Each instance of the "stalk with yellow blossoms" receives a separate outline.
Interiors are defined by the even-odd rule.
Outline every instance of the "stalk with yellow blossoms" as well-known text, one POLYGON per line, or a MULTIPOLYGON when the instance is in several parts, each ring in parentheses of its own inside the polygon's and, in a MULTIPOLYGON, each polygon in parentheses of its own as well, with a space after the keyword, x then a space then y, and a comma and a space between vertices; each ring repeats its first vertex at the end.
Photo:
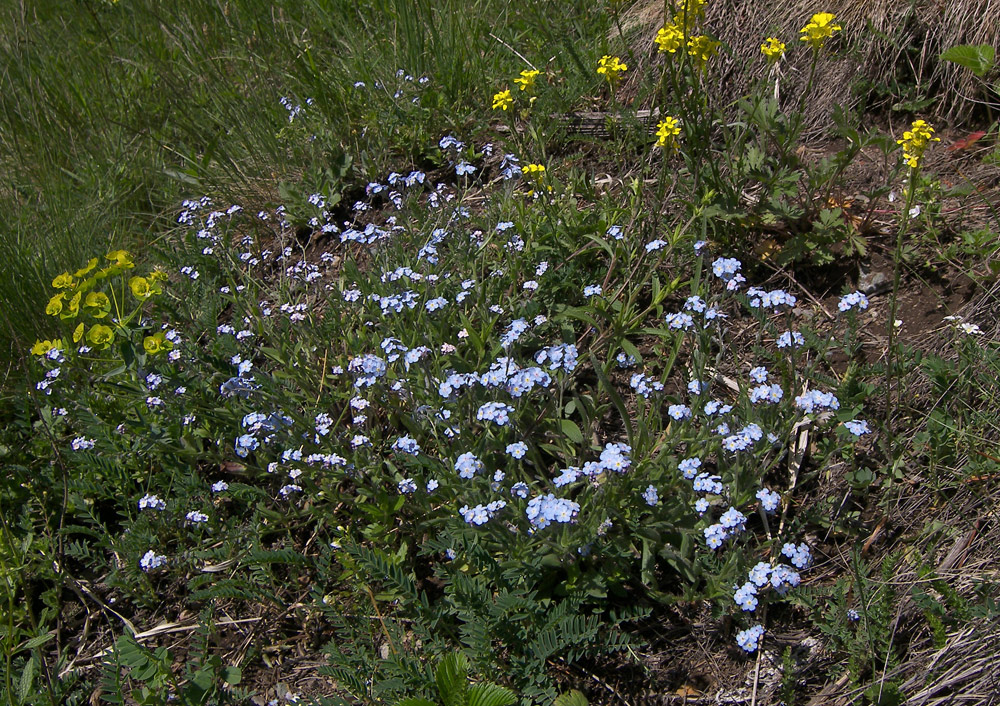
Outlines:
POLYGON ((925 151, 930 142, 938 142, 941 138, 933 137, 934 129, 921 118, 913 122, 909 131, 905 131, 902 138, 896 142, 903 146, 903 159, 911 169, 918 169, 925 151))
MULTIPOLYGON (((896 320, 898 301, 898 292, 901 280, 901 264, 904 239, 909 225, 909 219, 912 211, 919 171, 925 152, 930 143, 941 139, 933 136, 935 131, 925 120, 917 119, 911 125, 910 130, 904 132, 903 138, 897 141, 903 148, 903 158, 910 170, 901 222, 898 229, 896 247, 894 255, 894 276, 887 327, 888 339, 888 360, 885 385, 887 418, 891 420, 894 409, 891 405, 891 377, 894 372, 896 320)), ((897 405, 899 392, 897 387, 897 405)))
POLYGON ((680 133, 680 123, 678 119, 672 116, 668 116, 658 123, 656 135, 657 139, 656 146, 661 148, 670 149, 677 147, 677 138, 680 133))

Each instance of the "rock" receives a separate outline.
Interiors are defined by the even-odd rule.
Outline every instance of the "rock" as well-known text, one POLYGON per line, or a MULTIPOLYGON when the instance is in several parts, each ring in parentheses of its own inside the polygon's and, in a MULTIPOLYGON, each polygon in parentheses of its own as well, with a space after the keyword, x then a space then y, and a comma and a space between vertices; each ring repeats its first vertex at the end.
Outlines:
POLYGON ((874 271, 870 272, 863 271, 859 274, 857 289, 867 296, 872 296, 884 293, 888 291, 892 288, 892 279, 886 272, 874 271))

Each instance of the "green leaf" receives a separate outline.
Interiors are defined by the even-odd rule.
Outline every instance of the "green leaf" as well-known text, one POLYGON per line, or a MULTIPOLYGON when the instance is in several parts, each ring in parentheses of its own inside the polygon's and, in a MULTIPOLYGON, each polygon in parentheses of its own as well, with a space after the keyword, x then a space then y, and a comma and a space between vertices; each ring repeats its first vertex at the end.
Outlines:
POLYGON ((583 440, 583 436, 582 432, 577 424, 571 420, 567 419, 562 419, 560 422, 562 432, 575 444, 582 444, 583 440))
POLYGON ((996 50, 992 45, 983 45, 958 45, 950 48, 940 55, 940 59, 958 64, 970 70, 978 77, 982 77, 994 67, 996 50))
POLYGON ((468 687, 468 674, 469 666, 468 661, 464 654, 457 652, 443 658, 437 667, 435 673, 435 679, 440 697, 445 706, 465 706, 466 694, 468 687))
POLYGON ((242 672, 240 668, 236 666, 226 666, 222 672, 222 676, 225 683, 231 686, 236 686, 241 682, 242 676, 242 672))
POLYGON ((18 685, 18 696, 20 701, 26 701, 31 693, 38 665, 37 657, 33 654, 26 663, 24 669, 21 673, 18 685))
POLYGON ((33 649, 45 644, 56 637, 53 632, 49 632, 30 639, 22 646, 22 649, 33 649))
POLYGON ((555 699, 553 706, 588 706, 589 702, 582 692, 576 690, 572 690, 561 694, 555 699))
POLYGON ((517 701, 517 697, 515 693, 508 689, 494 684, 486 683, 479 683, 468 690, 468 699, 465 706, 509 706, 517 701))
POLYGON ((417 697, 409 697, 398 702, 396 706, 439 706, 434 702, 425 698, 417 697))

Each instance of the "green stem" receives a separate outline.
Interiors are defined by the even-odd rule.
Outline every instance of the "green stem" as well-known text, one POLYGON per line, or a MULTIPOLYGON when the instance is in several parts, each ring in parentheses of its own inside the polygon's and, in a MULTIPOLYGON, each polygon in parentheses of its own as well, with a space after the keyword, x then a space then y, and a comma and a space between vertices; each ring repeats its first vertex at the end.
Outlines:
POLYGON ((899 401, 899 393, 897 389, 896 406, 892 404, 891 382, 894 376, 896 365, 895 357, 896 329, 895 323, 898 307, 898 293, 901 281, 902 252, 904 237, 907 231, 916 188, 916 183, 919 173, 919 166, 910 169, 910 175, 902 217, 897 236, 893 259, 894 274, 889 313, 887 324, 888 332, 888 346, 886 362, 885 387, 885 405, 887 432, 885 436, 887 444, 892 436, 891 431, 892 421, 896 415, 896 411, 899 401))

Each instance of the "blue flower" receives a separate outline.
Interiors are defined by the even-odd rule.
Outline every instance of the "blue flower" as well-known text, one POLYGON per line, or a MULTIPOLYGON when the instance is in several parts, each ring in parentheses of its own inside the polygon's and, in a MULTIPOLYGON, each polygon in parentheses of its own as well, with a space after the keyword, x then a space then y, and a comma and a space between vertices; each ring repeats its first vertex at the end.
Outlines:
POLYGON ((766 488, 763 488, 756 493, 756 498, 761 502, 761 507, 766 513, 771 513, 775 512, 780 501, 780 495, 777 493, 766 488))
POLYGON ((586 285, 583 291, 583 297, 588 298, 595 296, 600 296, 602 293, 602 287, 599 285, 586 285))
POLYGON ((870 433, 871 431, 866 420, 851 420, 843 423, 843 425, 850 433, 856 437, 859 437, 870 433))
POLYGON ((786 331, 779 336, 776 341, 777 348, 795 347, 799 347, 805 344, 803 335, 797 331, 786 331))
POLYGON ((745 651, 749 653, 755 652, 758 648, 764 633, 764 629, 762 625, 757 625, 739 632, 736 637, 737 644, 745 651))
POLYGON ((682 472, 684 478, 690 480, 694 479, 702 463, 701 459, 696 457, 684 458, 678 465, 678 469, 682 472))
POLYGON ((395 452, 417 455, 420 453, 420 448, 418 442, 407 435, 400 437, 392 444, 392 448, 395 452))
POLYGON ((459 456, 455 463, 454 469, 459 473, 460 478, 467 479, 473 478, 475 474, 483 469, 483 464, 472 452, 466 452, 459 456))
POLYGON ((527 519, 535 529, 543 529, 553 522, 564 523, 570 523, 575 519, 580 509, 580 505, 570 500, 556 497, 552 494, 536 497, 529 501, 526 510, 527 519))
POLYGON ((527 497, 529 489, 526 483, 522 482, 516 482, 511 488, 511 495, 523 499, 527 497))
POLYGON ((157 554, 154 550, 148 550, 140 560, 140 566, 144 572, 148 572, 164 566, 167 560, 166 556, 157 554))
POLYGON ((869 305, 869 300, 861 291, 856 291, 842 297, 839 302, 838 307, 839 311, 845 312, 855 308, 862 310, 867 309, 869 305))
POLYGON ((514 408, 503 403, 495 402, 487 402, 480 406, 476 416, 477 420, 482 421, 490 421, 500 426, 506 426, 510 420, 510 414, 514 412, 514 408))
POLYGON ((752 612, 758 607, 757 590, 757 586, 752 582, 748 582, 734 592, 734 600, 739 607, 745 612, 752 612))
POLYGON ((659 503, 658 492, 655 486, 649 485, 643 493, 642 496, 646 503, 651 506, 655 506, 659 503))
POLYGON ((523 442, 519 441, 507 445, 506 449, 506 453, 515 459, 520 459, 524 457, 529 447, 523 442))
POLYGON ((684 405, 677 404, 673 404, 668 407, 668 415, 673 419, 678 421, 690 418, 692 414, 690 408, 684 405))

